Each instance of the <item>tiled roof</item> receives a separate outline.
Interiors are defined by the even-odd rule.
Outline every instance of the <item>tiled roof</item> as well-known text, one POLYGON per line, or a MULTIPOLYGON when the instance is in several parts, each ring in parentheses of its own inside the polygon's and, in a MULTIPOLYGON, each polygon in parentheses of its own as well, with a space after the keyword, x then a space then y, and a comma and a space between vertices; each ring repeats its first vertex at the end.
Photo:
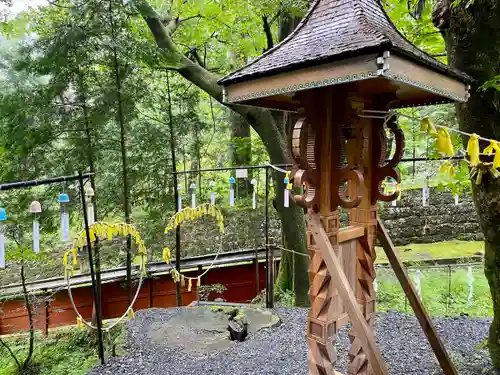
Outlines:
POLYGON ((316 0, 303 20, 291 34, 282 42, 246 66, 222 79, 220 83, 225 84, 242 81, 330 61, 338 60, 350 55, 373 51, 393 51, 451 76, 467 80, 467 76, 438 61, 419 49, 410 42, 398 31, 381 6, 379 0, 316 0))

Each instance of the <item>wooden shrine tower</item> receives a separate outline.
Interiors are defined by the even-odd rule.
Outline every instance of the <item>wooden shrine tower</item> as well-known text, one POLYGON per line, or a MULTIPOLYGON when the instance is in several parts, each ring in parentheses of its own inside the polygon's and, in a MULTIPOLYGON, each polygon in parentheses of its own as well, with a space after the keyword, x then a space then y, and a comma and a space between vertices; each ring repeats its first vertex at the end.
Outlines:
POLYGON ((316 0, 303 20, 285 40, 246 66, 221 80, 225 103, 255 106, 296 112, 298 118, 291 135, 291 151, 294 161, 293 179, 296 187, 305 187, 304 195, 295 195, 295 201, 308 209, 308 246, 310 257, 309 275, 311 307, 307 326, 309 375, 335 375, 336 354, 333 345, 338 329, 352 322, 348 375, 389 374, 377 347, 372 328, 375 306, 374 277, 374 241, 378 236, 446 375, 457 373, 419 300, 383 227, 377 218, 377 201, 394 201, 397 193, 385 195, 380 185, 386 178, 400 179, 396 168, 404 153, 404 136, 395 118, 386 115, 388 110, 402 107, 451 102, 465 102, 468 97, 468 77, 437 61, 414 46, 399 33, 377 0, 316 0), (340 228, 339 208, 347 209, 349 213, 349 227, 340 228), (395 150, 388 156, 386 129, 394 134, 395 150))

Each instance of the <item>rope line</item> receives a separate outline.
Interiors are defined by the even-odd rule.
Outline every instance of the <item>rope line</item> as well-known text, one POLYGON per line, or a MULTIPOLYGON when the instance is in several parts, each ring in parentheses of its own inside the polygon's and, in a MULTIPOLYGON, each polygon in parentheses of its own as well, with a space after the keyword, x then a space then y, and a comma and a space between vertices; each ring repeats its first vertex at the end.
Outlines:
MULTIPOLYGON (((104 328, 104 332, 109 332, 113 328, 124 320, 132 309, 139 295, 144 279, 144 274, 141 270, 140 275, 140 280, 136 292, 132 301, 123 315, 115 322, 111 326, 104 328)), ((86 321, 80 313, 74 301, 70 280, 70 275, 68 272, 66 279, 69 298, 73 309, 75 313, 82 323, 91 329, 96 330, 99 329, 90 323, 86 321)))
MULTIPOLYGON (((412 120, 417 121, 421 121, 425 118, 419 118, 394 111, 365 110, 362 112, 365 113, 385 114, 385 116, 367 115, 363 114, 357 115, 362 118, 366 118, 383 119, 387 121, 394 116, 403 117, 412 120)), ((472 133, 468 133, 457 129, 442 125, 433 125, 437 128, 441 128, 469 137, 473 135, 472 133)), ((480 136, 477 137, 481 140, 491 142, 496 142, 496 140, 480 136)))
POLYGON ((285 174, 289 172, 289 171, 283 169, 271 164, 268 164, 266 165, 277 171, 285 174))

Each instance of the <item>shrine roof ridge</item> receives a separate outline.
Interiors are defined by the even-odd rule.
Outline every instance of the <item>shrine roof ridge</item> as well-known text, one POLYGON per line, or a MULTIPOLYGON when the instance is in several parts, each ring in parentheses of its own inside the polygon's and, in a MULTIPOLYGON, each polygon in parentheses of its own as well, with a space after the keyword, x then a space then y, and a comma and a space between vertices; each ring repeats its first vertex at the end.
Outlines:
POLYGON ((316 0, 312 5, 304 18, 290 35, 281 42, 245 66, 221 79, 219 83, 225 85, 290 71, 370 53, 390 51, 417 62, 446 75, 467 83, 473 81, 469 76, 442 63, 418 48, 399 32, 383 8, 379 0, 316 0))

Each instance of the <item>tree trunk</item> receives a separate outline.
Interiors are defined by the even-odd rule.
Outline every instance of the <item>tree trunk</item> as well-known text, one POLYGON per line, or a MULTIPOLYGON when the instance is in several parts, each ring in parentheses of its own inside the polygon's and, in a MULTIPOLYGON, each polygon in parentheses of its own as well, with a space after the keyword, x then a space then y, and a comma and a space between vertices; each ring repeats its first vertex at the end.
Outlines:
MULTIPOLYGON (((91 172, 96 173, 95 166, 95 152, 94 139, 97 138, 95 134, 95 130, 92 126, 91 120, 89 115, 89 111, 86 88, 83 74, 80 70, 78 73, 78 83, 79 99, 82 104, 84 122, 84 126, 86 149, 86 156, 88 167, 91 172)), ((102 292, 101 273, 100 250, 99 242, 96 240, 94 247, 95 266, 97 290, 99 298, 101 301, 100 306, 102 306, 102 292)), ((96 304, 94 300, 92 312, 92 323, 97 326, 96 304)), ((97 200, 95 196, 93 198, 94 212, 94 220, 98 222, 98 217, 97 200)), ((96 192, 95 174, 90 177, 91 188, 96 192)))
MULTIPOLYGON (((500 3, 496 0, 485 0, 477 1, 466 7, 467 0, 456 6, 450 6, 450 0, 440 0, 434 11, 434 24, 440 27, 445 38, 450 65, 472 76, 480 85, 500 73, 500 3)), ((493 301, 494 317, 489 336, 489 349, 494 367, 500 370, 500 180, 493 179, 489 176, 484 176, 479 186, 472 182, 474 200, 482 231, 485 237, 485 274, 488 280, 493 301)), ((471 133, 476 133, 489 138, 498 139, 500 134, 500 109, 499 92, 493 89, 483 90, 476 86, 471 89, 471 97, 467 103, 457 105, 457 113, 461 130, 471 133)))
POLYGON ((30 298, 29 297, 29 293, 27 289, 26 282, 24 264, 24 258, 21 267, 21 277, 23 293, 25 303, 25 307, 27 311, 29 324, 29 343, 28 352, 27 356, 22 365, 22 369, 26 369, 29 365, 33 354, 34 348, 34 342, 35 336, 33 314, 31 308, 30 298))

